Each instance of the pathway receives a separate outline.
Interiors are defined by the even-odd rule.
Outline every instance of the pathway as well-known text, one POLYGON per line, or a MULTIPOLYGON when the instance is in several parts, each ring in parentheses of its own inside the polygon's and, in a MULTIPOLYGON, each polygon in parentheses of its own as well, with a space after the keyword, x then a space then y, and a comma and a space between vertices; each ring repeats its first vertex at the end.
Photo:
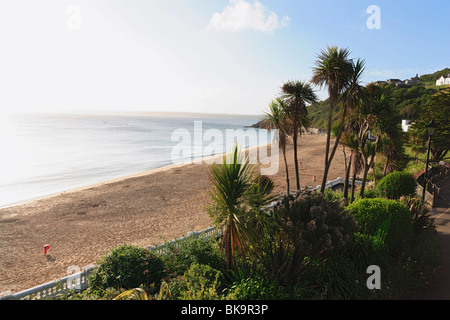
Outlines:
POLYGON ((436 280, 432 282, 428 288, 417 297, 418 300, 450 300, 450 177, 447 177, 445 180, 438 184, 442 187, 441 196, 437 201, 436 205, 432 210, 432 217, 434 218, 438 233, 438 237, 441 242, 443 258, 442 266, 437 271, 436 280))

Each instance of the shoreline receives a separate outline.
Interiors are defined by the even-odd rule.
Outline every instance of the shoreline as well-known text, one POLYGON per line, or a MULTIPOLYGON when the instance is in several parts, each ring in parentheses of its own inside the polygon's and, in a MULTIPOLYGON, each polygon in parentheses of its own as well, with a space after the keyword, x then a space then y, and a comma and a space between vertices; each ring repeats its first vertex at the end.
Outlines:
MULTIPOLYGON (((111 180, 7 208, 0 209, 0 292, 9 291, 18 292, 66 276, 68 268, 75 266, 81 267, 97 262, 112 248, 122 244, 145 246, 157 245, 185 235, 192 231, 199 231, 211 226, 213 222, 205 209, 210 200, 211 183, 209 179, 209 164, 202 164, 179 164, 150 170, 111 180), (48 254, 44 255, 43 245, 51 245, 48 254)), ((326 135, 311 135, 300 140, 299 154, 301 186, 315 186, 321 178, 326 135), (313 181, 313 176, 317 176, 317 181, 313 181)), ((344 170, 343 152, 337 152, 329 173, 329 181, 343 176, 344 170)), ((281 193, 285 191, 285 169, 279 156, 280 167, 277 174, 269 177, 276 183, 274 193, 281 193)), ((291 187, 295 185, 292 144, 288 144, 287 152, 291 182, 291 187)), ((220 159, 223 154, 212 156, 220 159)))
MULTIPOLYGON (((0 205, 0 210, 28 204, 35 201, 48 199, 65 194, 67 194, 82 191, 88 189, 94 188, 113 183, 116 183, 124 180, 136 178, 143 177, 159 172, 179 168, 188 165, 199 164, 195 162, 198 158, 185 163, 164 165, 163 166, 134 173, 128 174, 123 175, 116 178, 107 179, 102 181, 89 184, 78 187, 71 188, 64 190, 20 201, 11 203, 10 204, 0 205)), ((224 152, 224 153, 216 155, 210 156, 201 156, 202 161, 202 165, 216 159, 220 159, 224 156, 228 154, 228 152, 224 152)), ((270 145, 270 144, 265 144, 243 148, 242 151, 247 153, 262 147, 266 147, 270 145)))

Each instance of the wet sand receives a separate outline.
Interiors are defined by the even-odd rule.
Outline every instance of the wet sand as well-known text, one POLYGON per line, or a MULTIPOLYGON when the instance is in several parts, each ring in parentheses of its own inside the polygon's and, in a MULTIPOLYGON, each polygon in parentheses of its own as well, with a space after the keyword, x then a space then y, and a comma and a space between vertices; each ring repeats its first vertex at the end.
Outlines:
MULTIPOLYGON (((209 176, 209 164, 189 164, 158 169, 66 192, 6 208, 0 209, 0 293, 9 290, 17 292, 66 276, 68 268, 72 266, 82 267, 95 262, 113 247, 123 244, 131 244, 145 246, 156 245, 187 234, 191 230, 199 231, 212 225, 212 221, 205 208, 209 200, 210 185, 209 176), (44 256, 44 247, 47 243, 50 247, 48 253, 44 256)), ((305 135, 300 138, 299 158, 301 162, 300 179, 302 186, 318 186, 322 180, 326 135, 305 135)), ((337 151, 328 175, 328 181, 344 176, 344 159, 341 146, 337 151)), ((285 168, 280 154, 281 163, 277 174, 270 177, 275 181, 277 193, 285 191, 285 168)), ((295 187, 295 178, 293 162, 293 146, 288 144, 288 160, 290 164, 291 188, 295 187)))

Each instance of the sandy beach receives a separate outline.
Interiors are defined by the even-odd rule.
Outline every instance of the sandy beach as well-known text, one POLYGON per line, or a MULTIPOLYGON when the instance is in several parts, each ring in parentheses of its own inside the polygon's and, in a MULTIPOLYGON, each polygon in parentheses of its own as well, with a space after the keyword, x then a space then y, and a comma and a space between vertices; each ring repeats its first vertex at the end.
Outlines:
MULTIPOLYGON (((73 266, 82 267, 95 262, 112 248, 121 244, 132 244, 144 246, 155 245, 185 235, 192 230, 198 231, 211 226, 212 221, 204 208, 209 201, 210 182, 208 176, 209 164, 189 164, 158 169, 79 189, 70 191, 6 208, 0 209, 0 293, 9 290, 17 292, 66 276, 68 267, 73 266), (44 247, 47 243, 50 247, 47 255, 44 255, 44 247)), ((299 160, 301 164, 300 178, 302 186, 318 186, 322 180, 326 135, 307 135, 300 137, 299 160)), ((328 176, 329 180, 344 176, 344 159, 341 146, 337 151, 328 176)), ((276 184, 276 192, 285 192, 285 173, 284 164, 280 163, 278 174, 271 177, 276 184)), ((295 178, 293 162, 293 145, 288 145, 288 158, 290 166, 291 187, 295 187, 295 178)))

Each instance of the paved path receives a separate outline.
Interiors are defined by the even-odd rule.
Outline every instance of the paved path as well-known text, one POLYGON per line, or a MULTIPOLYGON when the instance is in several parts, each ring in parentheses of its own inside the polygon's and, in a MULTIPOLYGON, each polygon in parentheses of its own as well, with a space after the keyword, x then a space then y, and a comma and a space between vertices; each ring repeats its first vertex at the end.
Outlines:
POLYGON ((443 265, 438 269, 436 279, 423 293, 419 295, 417 299, 422 300, 450 300, 450 177, 447 177, 440 185, 442 189, 441 194, 442 194, 441 198, 437 200, 435 208, 432 209, 432 217, 435 218, 435 223, 437 227, 438 237, 441 242, 441 246, 443 257, 443 265))

